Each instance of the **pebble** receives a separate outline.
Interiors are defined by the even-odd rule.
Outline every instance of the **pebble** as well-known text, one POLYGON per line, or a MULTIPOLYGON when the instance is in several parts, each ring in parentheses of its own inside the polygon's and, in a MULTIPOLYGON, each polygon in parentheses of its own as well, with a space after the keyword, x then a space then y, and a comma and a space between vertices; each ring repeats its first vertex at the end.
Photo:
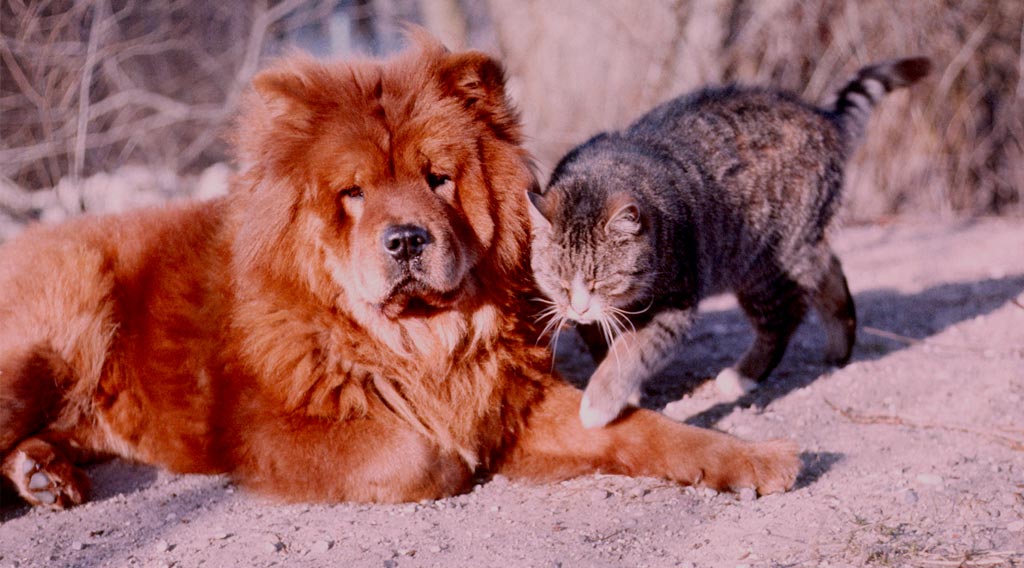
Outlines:
POLYGON ((917 475, 915 479, 919 483, 926 485, 942 485, 944 479, 940 476, 935 474, 929 474, 923 473, 917 475))
POLYGON ((383 564, 384 568, 397 568, 398 564, 394 559, 386 559, 388 560, 384 560, 383 564))
POLYGON ((647 489, 642 487, 633 487, 628 493, 629 497, 637 499, 641 499, 651 492, 647 489))
POLYGON ((493 476, 490 481, 492 486, 498 488, 504 487, 509 485, 509 478, 503 475, 499 474, 493 476))
POLYGON ((158 540, 155 545, 155 549, 157 553, 162 553, 170 550, 171 546, 167 541, 163 540, 158 540))
POLYGON ((311 547, 311 551, 315 553, 324 553, 328 551, 333 545, 333 541, 328 541, 320 540, 313 543, 311 547))
POLYGON ((590 492, 591 501, 597 502, 607 499, 611 496, 610 492, 604 489, 595 489, 590 492))
POLYGON ((751 488, 742 488, 739 493, 739 500, 743 502, 750 502, 756 500, 757 496, 756 491, 751 488))
POLYGON ((79 541, 74 541, 71 545, 71 549, 78 551, 82 550, 86 548, 86 544, 83 543, 79 541))
POLYGON ((440 546, 436 545, 432 545, 428 550, 432 553, 439 553, 443 550, 440 546))
POLYGON ((908 490, 903 497, 903 502, 906 504, 913 504, 917 502, 919 498, 917 494, 912 490, 908 490))
POLYGON ((284 544, 277 540, 268 540, 263 543, 261 547, 265 552, 272 553, 276 553, 284 548, 284 544))
POLYGON ((718 492, 713 489, 706 487, 702 487, 697 490, 700 497, 707 499, 711 499, 717 496, 718 492))

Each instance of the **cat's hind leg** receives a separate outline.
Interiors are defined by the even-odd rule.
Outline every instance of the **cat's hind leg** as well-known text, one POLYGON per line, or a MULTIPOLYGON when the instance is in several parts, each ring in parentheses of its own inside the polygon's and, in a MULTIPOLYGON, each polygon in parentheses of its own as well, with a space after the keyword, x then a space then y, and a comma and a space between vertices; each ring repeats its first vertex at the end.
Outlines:
POLYGON ((776 277, 762 279, 755 285, 737 292, 737 299, 754 328, 756 335, 752 345, 736 364, 720 372, 716 378, 716 386, 721 393, 732 398, 737 398, 755 389, 758 382, 765 378, 778 364, 785 352, 792 335, 802 321, 807 309, 805 293, 801 286, 786 276, 781 274, 776 277))
POLYGON ((841 367, 849 361, 856 338, 856 328, 857 322, 855 308, 840 261, 833 253, 829 264, 818 286, 810 295, 813 306, 819 314, 826 332, 827 340, 825 355, 827 362, 841 367))

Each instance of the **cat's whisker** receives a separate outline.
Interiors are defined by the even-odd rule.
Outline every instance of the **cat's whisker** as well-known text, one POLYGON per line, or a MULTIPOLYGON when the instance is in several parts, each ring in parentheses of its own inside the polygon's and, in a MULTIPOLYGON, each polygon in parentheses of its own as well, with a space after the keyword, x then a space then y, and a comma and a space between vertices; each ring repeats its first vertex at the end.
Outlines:
POLYGON ((608 306, 608 309, 615 311, 617 313, 631 315, 637 315, 642 314, 650 310, 654 303, 654 299, 653 297, 646 307, 640 310, 636 311, 631 311, 616 307, 612 306, 608 306))
POLYGON ((609 316, 615 319, 619 323, 621 332, 624 332, 627 324, 629 328, 635 335, 637 330, 630 319, 624 314, 634 313, 612 307, 609 307, 609 316))
MULTIPOLYGON (((541 340, 550 333, 553 329, 557 329, 561 325, 562 321, 556 317, 552 317, 542 330, 537 340, 536 344, 539 345, 541 340)), ((549 344, 550 346, 550 339, 549 344)))
POLYGON ((537 314, 533 316, 535 321, 539 321, 545 318, 553 317, 558 314, 559 310, 557 306, 552 305, 542 310, 537 314))
POLYGON ((549 344, 549 350, 551 353, 551 365, 550 372, 555 373, 555 366, 557 350, 557 343, 562 328, 562 324, 566 321, 564 317, 558 320, 559 324, 556 328, 551 341, 549 344))
POLYGON ((613 344, 618 334, 612 327, 612 322, 607 318, 602 318, 597 320, 600 329, 606 341, 609 346, 609 350, 614 353, 616 365, 616 373, 621 381, 622 375, 621 359, 617 350, 613 348, 613 344))

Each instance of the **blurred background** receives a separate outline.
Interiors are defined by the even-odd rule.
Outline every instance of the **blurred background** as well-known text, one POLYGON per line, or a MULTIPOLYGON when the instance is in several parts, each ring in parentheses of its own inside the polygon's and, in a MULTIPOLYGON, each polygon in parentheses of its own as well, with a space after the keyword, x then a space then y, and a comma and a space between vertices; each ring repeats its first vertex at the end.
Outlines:
POLYGON ((499 56, 507 66, 510 93, 522 112, 529 143, 543 178, 566 150, 598 131, 625 126, 655 104, 708 83, 735 82, 783 87, 821 104, 860 67, 876 60, 919 54, 932 56, 937 69, 923 84, 890 96, 874 115, 865 142, 848 168, 846 220, 856 222, 880 221, 894 215, 957 217, 1024 214, 1024 2, 1018 0, 632 0, 121 0, 1 0, 0 5, 0 239, 15 233, 26 221, 115 210, 186 196, 208 196, 223 192, 233 162, 222 137, 253 74, 269 59, 296 47, 320 56, 385 55, 403 47, 402 22, 421 23, 453 48, 474 47, 499 56))

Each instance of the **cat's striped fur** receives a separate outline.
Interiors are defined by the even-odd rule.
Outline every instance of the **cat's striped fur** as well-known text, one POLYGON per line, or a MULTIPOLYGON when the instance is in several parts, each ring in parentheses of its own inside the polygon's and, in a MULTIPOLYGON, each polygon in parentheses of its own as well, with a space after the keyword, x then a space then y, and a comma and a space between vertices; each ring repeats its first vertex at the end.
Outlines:
POLYGON ((543 194, 530 194, 534 230, 533 267, 538 287, 552 302, 548 311, 553 323, 574 319, 599 364, 586 389, 580 416, 587 427, 601 426, 615 418, 647 378, 659 371, 682 341, 701 298, 724 291, 733 291, 757 332, 753 346, 733 367, 723 370, 716 379, 721 390, 733 397, 748 391, 777 365, 810 304, 820 312, 828 338, 826 358, 840 366, 849 359, 855 338, 856 316, 841 265, 829 246, 829 231, 841 200, 844 165, 863 133, 871 109, 887 92, 914 82, 928 74, 931 63, 923 57, 879 63, 862 69, 838 94, 831 108, 814 107, 783 91, 735 86, 708 89, 661 104, 624 130, 600 134, 570 152, 558 164, 543 194))

